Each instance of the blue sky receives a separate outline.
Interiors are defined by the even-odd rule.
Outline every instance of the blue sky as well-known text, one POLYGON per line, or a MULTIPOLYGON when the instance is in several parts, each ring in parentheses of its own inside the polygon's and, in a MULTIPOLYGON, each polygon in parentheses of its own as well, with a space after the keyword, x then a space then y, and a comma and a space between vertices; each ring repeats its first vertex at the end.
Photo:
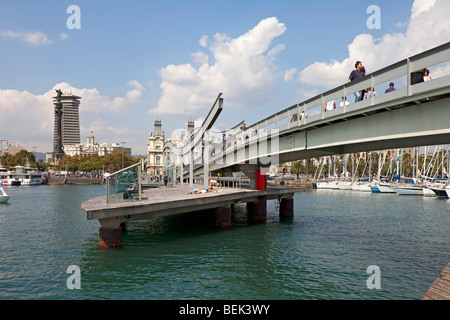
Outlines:
MULTIPOLYGON (((98 142, 126 141, 134 154, 145 154, 147 138, 156 118, 161 119, 167 138, 177 129, 185 127, 188 120, 202 121, 219 92, 224 92, 224 110, 217 121, 219 130, 243 120, 251 123, 333 87, 347 81, 348 65, 354 63, 350 44, 364 44, 386 51, 383 46, 384 36, 389 35, 407 43, 424 42, 418 32, 414 33, 413 17, 443 10, 444 0, 415 0, 388 1, 381 0, 303 1, 146 1, 142 0, 124 1, 30 1, 1 1, 0 6, 0 139, 7 139, 30 149, 35 145, 40 152, 51 151, 53 120, 51 97, 57 84, 82 96, 80 108, 81 140, 92 130, 98 142), (81 11, 81 29, 68 30, 66 23, 71 14, 65 13, 69 5, 77 5, 81 11), (381 15, 381 29, 368 29, 366 22, 371 15, 365 12, 370 5, 378 5, 381 15), (334 81, 320 81, 330 69, 320 67, 332 67, 334 81), (243 45, 235 46, 236 39, 246 39, 243 45), (252 43, 259 45, 260 50, 251 50, 252 43), (235 83, 242 80, 244 85, 235 83)), ((374 68, 406 58, 413 49, 397 50, 392 47, 393 54, 372 64, 374 68)), ((425 41, 425 48, 446 42, 447 29, 444 25, 443 31, 425 41)))

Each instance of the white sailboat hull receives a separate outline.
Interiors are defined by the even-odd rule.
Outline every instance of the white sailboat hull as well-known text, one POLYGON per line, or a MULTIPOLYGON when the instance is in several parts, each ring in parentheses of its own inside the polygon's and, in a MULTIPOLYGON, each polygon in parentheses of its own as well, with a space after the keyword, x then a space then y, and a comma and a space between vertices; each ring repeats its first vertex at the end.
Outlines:
POLYGON ((438 195, 431 189, 427 188, 423 188, 423 195, 426 197, 435 197, 438 195))
POLYGON ((363 192, 372 192, 372 189, 370 188, 370 184, 366 183, 368 184, 361 184, 360 187, 360 191, 363 192))
POLYGON ((330 189, 339 190, 339 185, 337 181, 332 181, 328 183, 329 185, 329 187, 330 189))
POLYGON ((344 181, 342 181, 338 183, 338 188, 341 190, 351 190, 352 188, 352 183, 350 182, 344 181))
POLYGON ((328 183, 329 182, 320 182, 316 183, 317 190, 318 189, 330 189, 330 187, 328 183))
POLYGON ((395 191, 391 189, 392 188, 386 185, 378 185, 378 189, 379 189, 381 193, 395 193, 395 191))
POLYGON ((419 195, 423 196, 424 195, 423 190, 423 188, 419 187, 408 187, 410 186, 399 187, 395 186, 397 187, 391 187, 391 189, 395 191, 397 194, 402 195, 419 195))
POLYGON ((445 190, 447 194, 447 195, 450 199, 450 187, 446 187, 445 190))

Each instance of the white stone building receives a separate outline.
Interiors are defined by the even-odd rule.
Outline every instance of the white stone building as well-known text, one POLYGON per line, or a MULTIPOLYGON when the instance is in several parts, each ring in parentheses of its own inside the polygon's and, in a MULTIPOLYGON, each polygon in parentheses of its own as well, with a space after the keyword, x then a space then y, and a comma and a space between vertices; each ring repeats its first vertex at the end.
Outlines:
POLYGON ((64 151, 65 155, 73 156, 76 155, 83 155, 98 154, 99 156, 103 156, 110 153, 114 151, 120 151, 125 150, 127 155, 131 156, 131 148, 125 148, 118 143, 112 143, 111 145, 107 143, 96 143, 93 135, 87 137, 87 143, 73 144, 64 144, 64 151))

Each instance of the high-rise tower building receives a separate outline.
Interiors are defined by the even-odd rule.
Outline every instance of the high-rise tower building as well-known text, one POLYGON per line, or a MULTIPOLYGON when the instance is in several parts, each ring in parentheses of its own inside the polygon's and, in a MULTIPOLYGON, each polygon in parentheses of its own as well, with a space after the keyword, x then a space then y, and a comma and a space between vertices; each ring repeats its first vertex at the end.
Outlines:
POLYGON ((53 97, 54 101, 53 102, 55 106, 55 111, 58 107, 58 103, 61 108, 62 114, 60 115, 55 114, 54 135, 54 154, 58 147, 58 131, 60 130, 60 142, 62 146, 69 144, 79 144, 80 142, 79 108, 80 102, 81 97, 76 96, 71 94, 60 93, 57 97, 53 97), (60 117, 60 120, 57 118, 60 117))

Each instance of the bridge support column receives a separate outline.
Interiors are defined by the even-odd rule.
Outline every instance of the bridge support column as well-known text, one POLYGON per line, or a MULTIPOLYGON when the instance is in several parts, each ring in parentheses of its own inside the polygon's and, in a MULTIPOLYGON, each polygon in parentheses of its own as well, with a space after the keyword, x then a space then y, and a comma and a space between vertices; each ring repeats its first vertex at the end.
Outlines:
POLYGON ((231 207, 217 207, 219 208, 215 208, 215 226, 221 229, 227 229, 231 227, 232 225, 232 212, 231 207))
POLYGON ((294 202, 293 198, 288 198, 290 199, 285 198, 282 198, 280 204, 279 210, 279 214, 280 220, 293 218, 294 214, 294 202))
POLYGON ((266 188, 266 178, 264 169, 260 169, 258 165, 254 164, 246 164, 244 165, 240 165, 239 168, 250 180, 250 189, 255 190, 265 190, 266 188))
POLYGON ((100 227, 99 230, 99 246, 103 248, 121 248, 122 246, 122 235, 123 229, 121 228, 108 228, 100 227))
POLYGON ((125 223, 121 222, 120 216, 115 218, 99 219, 101 226, 99 229, 99 246, 103 248, 122 248, 122 234, 125 230, 126 226, 125 223))
POLYGON ((257 201, 251 202, 247 202, 247 208, 248 218, 250 222, 259 223, 265 223, 267 219, 267 196, 260 196, 257 201))

